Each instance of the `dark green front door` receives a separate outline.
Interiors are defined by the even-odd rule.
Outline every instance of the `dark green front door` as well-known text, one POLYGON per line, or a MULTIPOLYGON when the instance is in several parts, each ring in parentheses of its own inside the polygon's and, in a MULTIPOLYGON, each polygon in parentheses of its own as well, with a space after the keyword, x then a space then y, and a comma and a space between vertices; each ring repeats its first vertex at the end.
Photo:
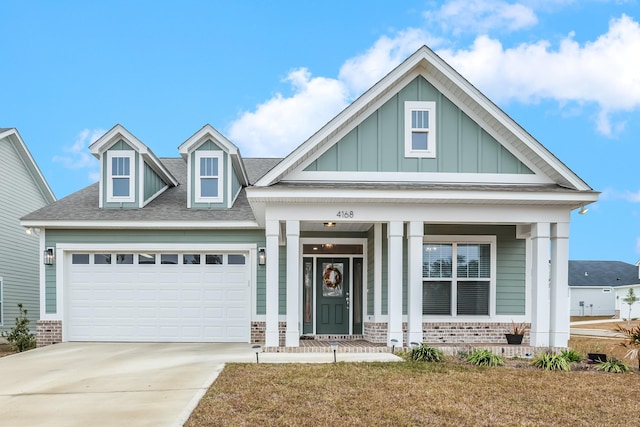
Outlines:
POLYGON ((317 293, 317 301, 316 306, 317 310, 316 331, 317 334, 349 334, 349 298, 350 294, 349 271, 349 258, 317 258, 317 275, 316 279, 317 293))

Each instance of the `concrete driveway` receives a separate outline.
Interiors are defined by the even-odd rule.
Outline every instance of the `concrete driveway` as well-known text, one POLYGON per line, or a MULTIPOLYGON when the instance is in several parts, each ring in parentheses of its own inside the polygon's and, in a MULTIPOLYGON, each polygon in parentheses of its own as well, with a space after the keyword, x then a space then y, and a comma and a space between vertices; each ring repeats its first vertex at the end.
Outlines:
MULTIPOLYGON (((0 426, 45 426, 49 427, 70 426, 152 426, 157 427, 182 425, 227 362, 256 362, 256 355, 250 344, 186 343, 62 343, 0 358, 0 426)), ((260 363, 332 363, 332 353, 262 353, 260 363)), ((339 353, 338 361, 399 361, 398 357, 389 353, 339 353)))
POLYGON ((182 425, 202 396, 228 361, 256 361, 249 344, 173 343, 63 343, 18 354, 0 358, 0 424, 8 426, 171 426, 182 425))

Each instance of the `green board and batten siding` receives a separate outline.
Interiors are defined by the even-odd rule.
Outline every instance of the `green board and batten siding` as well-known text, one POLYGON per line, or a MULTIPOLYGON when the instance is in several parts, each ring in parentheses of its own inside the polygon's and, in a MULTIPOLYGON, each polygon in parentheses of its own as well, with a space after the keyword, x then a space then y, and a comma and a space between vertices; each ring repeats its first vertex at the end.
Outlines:
POLYGON ((39 316, 39 270, 42 257, 39 248, 39 237, 35 235, 27 235, 19 222, 20 218, 48 204, 47 200, 36 183, 35 179, 12 143, 2 140, 0 145, 0 202, 0 275, 3 281, 3 298, 2 305, 3 323, 0 327, 0 331, 6 331, 15 324, 15 319, 19 314, 17 304, 21 303, 28 312, 28 317, 31 322, 30 327, 35 331, 35 323, 39 316))
POLYGON ((146 202, 153 196, 168 185, 153 170, 145 161, 144 168, 144 201, 146 202))
MULTIPOLYGON (((155 243, 160 244, 254 244, 258 247, 265 246, 264 230, 167 230, 163 231, 155 230, 63 230, 51 229, 46 231, 46 246, 53 247, 60 243, 75 244, 83 243, 102 244, 116 243, 129 244, 151 244, 155 243)), ((46 313, 56 313, 56 265, 46 266, 46 313)), ((265 266, 257 266, 257 293, 259 304, 264 305, 265 295, 265 266)))
POLYGON ((379 172, 417 172, 533 174, 530 170, 447 98, 440 93, 422 77, 417 77, 399 92, 307 167, 304 171, 379 172), (404 101, 436 101, 436 158, 406 158, 404 142, 404 101))

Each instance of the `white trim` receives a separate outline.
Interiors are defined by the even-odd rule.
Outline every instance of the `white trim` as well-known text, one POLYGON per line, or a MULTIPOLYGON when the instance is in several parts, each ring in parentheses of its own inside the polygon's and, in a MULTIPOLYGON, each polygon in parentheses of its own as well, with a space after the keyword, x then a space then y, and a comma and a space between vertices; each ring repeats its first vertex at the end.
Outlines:
POLYGON ((4 313, 5 309, 4 294, 4 287, 3 278, 4 277, 0 276, 0 326, 4 326, 4 313))
MULTIPOLYGON (((423 321, 430 322, 434 319, 442 320, 451 319, 463 319, 466 321, 483 321, 480 319, 494 319, 496 315, 496 286, 497 264, 497 237, 493 235, 425 235, 423 241, 423 248, 425 244, 451 244, 456 248, 452 254, 454 261, 456 258, 458 244, 490 244, 490 254, 491 258, 489 287, 489 313, 486 315, 459 315, 456 313, 457 307, 457 302, 456 293, 458 278, 455 273, 457 264, 455 261, 452 266, 452 274, 451 278, 432 278, 433 281, 450 279, 452 284, 451 291, 451 311, 452 315, 448 316, 440 315, 423 315, 423 321)), ((431 281, 423 276, 423 281, 431 281)))
POLYGON ((253 221, 149 221, 125 221, 121 220, 117 221, 95 220, 88 221, 68 220, 55 220, 41 221, 38 220, 34 221, 26 221, 23 225, 26 227, 45 227, 49 228, 88 229, 98 228, 107 229, 192 229, 215 229, 219 228, 230 229, 254 229, 261 228, 257 222, 253 221))
POLYGON ((374 224, 374 302, 374 316, 377 320, 382 314, 381 306, 382 296, 382 263, 383 259, 382 250, 382 223, 378 222, 374 224))
POLYGON ((222 151, 208 150, 195 151, 194 162, 195 160, 195 173, 194 177, 195 183, 195 193, 194 198, 196 203, 218 203, 222 202, 224 198, 223 183, 225 175, 223 153, 222 151), (200 164, 200 160, 203 158, 213 158, 217 159, 218 167, 218 171, 217 176, 212 175, 208 175, 205 177, 201 175, 200 164), (201 178, 217 179, 217 197, 207 197, 201 196, 201 178))
POLYGON ((106 202, 110 203, 135 202, 135 182, 138 181, 138 165, 135 161, 135 150, 112 150, 107 152, 106 160, 107 164, 107 186, 106 184, 107 192, 106 202), (129 158, 129 175, 120 175, 114 176, 112 169, 112 158, 129 158), (129 196, 113 196, 113 178, 125 178, 129 179, 129 196))
POLYGON ((144 206, 145 206, 155 199, 156 198, 165 191, 168 187, 168 185, 166 185, 163 187, 150 197, 148 200, 144 201, 143 200, 144 206))
POLYGON ((374 172, 340 171, 329 172, 307 171, 302 170, 289 175, 282 182, 302 181, 313 182, 397 182, 454 183, 495 184, 553 184, 552 180, 544 175, 534 174, 466 173, 428 172, 374 172))
POLYGON ((404 135, 405 157, 412 158, 436 158, 436 103, 432 101, 404 101, 404 135), (426 128, 413 128, 412 115, 413 111, 423 112, 427 112, 429 124, 426 128), (414 132, 427 133, 427 150, 418 150, 413 148, 412 138, 414 132))

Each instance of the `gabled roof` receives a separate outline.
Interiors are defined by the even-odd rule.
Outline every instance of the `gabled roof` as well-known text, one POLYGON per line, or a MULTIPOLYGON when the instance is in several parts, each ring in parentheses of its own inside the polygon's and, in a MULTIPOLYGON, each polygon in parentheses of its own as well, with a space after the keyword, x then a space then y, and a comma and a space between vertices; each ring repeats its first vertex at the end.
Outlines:
POLYGON ((396 93, 412 79, 419 75, 423 77, 504 146, 509 151, 532 170, 545 176, 552 182, 569 189, 581 191, 593 191, 588 185, 505 113, 430 49, 423 46, 297 148, 254 185, 261 187, 270 186, 286 179, 288 174, 316 159, 340 139, 396 93))
POLYGON ((121 139, 123 139, 137 151, 143 158, 148 165, 170 186, 175 186, 179 184, 175 178, 148 147, 121 125, 117 124, 92 144, 88 148, 94 156, 99 159, 102 154, 121 139))
POLYGON ((183 158, 187 159, 188 155, 209 139, 213 140, 217 145, 230 155, 234 169, 238 172, 238 177, 244 186, 248 185, 249 181, 239 150, 235 145, 209 124, 207 124, 198 131, 178 147, 179 152, 183 158))
POLYGON ((39 189, 47 203, 51 203, 55 202, 56 198, 54 194, 23 140, 18 132, 16 128, 0 128, 0 143, 8 143, 12 144, 33 178, 35 183, 39 189))
POLYGON ((569 261, 569 286, 592 287, 612 287, 637 284, 640 284, 640 271, 638 266, 618 261, 569 261))

